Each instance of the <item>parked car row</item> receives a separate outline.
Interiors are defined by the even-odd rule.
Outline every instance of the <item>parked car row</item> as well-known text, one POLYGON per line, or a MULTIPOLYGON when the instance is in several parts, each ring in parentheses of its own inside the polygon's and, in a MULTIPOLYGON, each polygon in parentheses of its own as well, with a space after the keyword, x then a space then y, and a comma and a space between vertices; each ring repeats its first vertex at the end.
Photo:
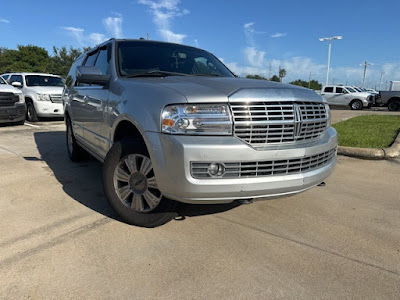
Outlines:
POLYGON ((358 110, 368 107, 375 106, 387 106, 389 111, 400 111, 400 82, 396 81, 392 81, 389 91, 382 91, 378 92, 372 89, 367 89, 354 86, 341 86, 343 85, 336 86, 332 85, 323 87, 321 94, 329 105, 340 106, 349 106, 351 109, 358 110))
MULTIPOLYGON (((23 119, 32 122, 38 121, 38 117, 63 117, 64 111, 61 97, 64 86, 64 79, 57 75, 40 73, 8 73, 2 75, 4 84, 7 88, 19 92, 16 94, 20 95, 24 105, 23 119)), ((8 101, 6 105, 5 103, 0 104, 1 107, 7 107, 7 109, 3 109, 3 120, 6 119, 13 121, 15 119, 12 113, 14 110, 10 106, 12 101, 8 101)), ((18 122, 22 122, 20 119, 21 117, 18 113, 18 122)), ((6 94, 4 98, 8 99, 6 94)), ((19 112, 23 112, 21 108, 19 112)))
POLYGON ((340 106, 348 106, 354 110, 361 110, 361 109, 373 106, 375 102, 375 96, 370 92, 364 91, 356 87, 348 86, 337 86, 332 85, 323 87, 321 92, 321 96, 326 100, 329 105, 340 106))

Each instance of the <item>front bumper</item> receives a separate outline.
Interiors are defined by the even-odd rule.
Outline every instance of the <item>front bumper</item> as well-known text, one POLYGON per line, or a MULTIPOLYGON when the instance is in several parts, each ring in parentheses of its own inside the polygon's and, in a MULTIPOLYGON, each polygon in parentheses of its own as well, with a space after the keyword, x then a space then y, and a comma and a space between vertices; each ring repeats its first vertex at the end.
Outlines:
POLYGON ((311 171, 287 175, 279 175, 245 178, 214 178, 196 179, 191 176, 191 162, 246 162, 272 160, 287 160, 317 155, 337 148, 337 133, 331 126, 320 139, 312 144, 307 146, 298 145, 288 149, 256 150, 234 137, 179 136, 148 132, 146 138, 158 186, 164 196, 181 202, 192 203, 224 203, 239 199, 269 197, 282 196, 300 192, 312 187, 324 181, 333 171, 336 161, 336 156, 327 164, 311 171))
POLYGON ((34 104, 36 112, 39 117, 61 117, 64 115, 64 111, 63 104, 61 103, 55 103, 48 101, 34 101, 34 104))
POLYGON ((13 106, 9 107, 8 106, 4 107, 0 107, 0 123, 20 122, 21 121, 25 120, 26 110, 26 104, 24 103, 17 103, 13 106))

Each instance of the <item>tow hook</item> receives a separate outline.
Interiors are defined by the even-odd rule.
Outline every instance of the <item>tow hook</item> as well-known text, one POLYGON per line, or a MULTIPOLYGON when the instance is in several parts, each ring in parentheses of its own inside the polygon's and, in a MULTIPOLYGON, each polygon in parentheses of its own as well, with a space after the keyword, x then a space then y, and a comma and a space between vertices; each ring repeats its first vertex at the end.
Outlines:
POLYGON ((242 205, 252 204, 253 203, 253 199, 251 198, 247 198, 249 199, 238 199, 235 201, 242 205))
POLYGON ((323 187, 327 185, 326 184, 325 182, 320 182, 322 183, 318 184, 319 187, 323 187))

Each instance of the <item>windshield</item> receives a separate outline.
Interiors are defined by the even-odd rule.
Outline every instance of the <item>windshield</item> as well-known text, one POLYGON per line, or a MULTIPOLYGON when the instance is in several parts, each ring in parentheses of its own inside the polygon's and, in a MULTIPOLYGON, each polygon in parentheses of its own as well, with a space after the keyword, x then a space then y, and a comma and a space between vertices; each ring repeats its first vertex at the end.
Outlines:
POLYGON ((352 93, 356 93, 356 92, 353 88, 347 87, 346 88, 347 90, 352 93))
POLYGON ((64 81, 62 78, 58 77, 51 76, 37 75, 26 75, 25 78, 27 87, 28 86, 56 86, 63 87, 64 85, 64 81))
POLYGON ((158 76, 179 75, 210 76, 218 76, 235 77, 221 62, 212 55, 206 51, 186 46, 173 44, 150 42, 124 41, 118 43, 118 65, 119 71, 122 76, 127 77, 143 74, 144 75, 149 74, 158 76))
POLYGON ((4 78, 0 77, 0 84, 6 84, 6 82, 2 79, 4 78))

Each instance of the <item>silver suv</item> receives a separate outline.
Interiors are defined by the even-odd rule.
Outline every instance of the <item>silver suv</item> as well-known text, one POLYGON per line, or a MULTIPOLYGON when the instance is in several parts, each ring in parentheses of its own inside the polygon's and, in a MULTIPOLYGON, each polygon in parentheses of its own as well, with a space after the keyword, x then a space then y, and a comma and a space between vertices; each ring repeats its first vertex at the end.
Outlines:
POLYGON ((67 147, 70 158, 74 161, 86 159, 88 152, 103 163, 103 184, 105 195, 116 212, 128 223, 140 226, 153 227, 166 223, 175 215, 176 201, 188 203, 226 203, 238 200, 250 202, 255 198, 291 195, 322 183, 332 172, 336 162, 337 133, 330 125, 330 108, 323 99, 313 91, 295 86, 260 80, 238 78, 212 54, 201 49, 175 44, 141 40, 118 40, 112 39, 78 58, 70 70, 63 95, 67 133, 67 147))

